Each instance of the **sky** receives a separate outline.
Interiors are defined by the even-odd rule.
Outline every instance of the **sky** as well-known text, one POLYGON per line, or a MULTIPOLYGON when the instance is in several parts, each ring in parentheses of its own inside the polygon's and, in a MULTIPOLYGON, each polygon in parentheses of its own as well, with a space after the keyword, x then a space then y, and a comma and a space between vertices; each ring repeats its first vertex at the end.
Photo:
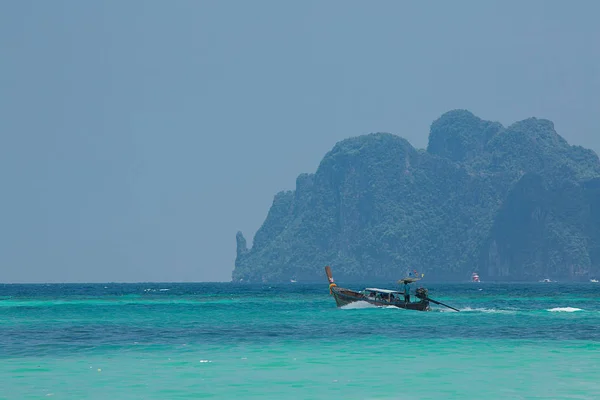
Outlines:
POLYGON ((0 1, 0 282, 122 282, 229 281, 235 261, 235 233, 241 229, 249 242, 264 220, 277 191, 294 189, 298 174, 315 171, 324 155, 341 139, 373 132, 390 132, 406 138, 417 148, 426 148, 430 124, 446 111, 459 108, 506 125, 530 117, 552 119, 558 132, 570 143, 600 151, 600 1, 372 1, 215 1, 177 0, 43 1, 0 1))

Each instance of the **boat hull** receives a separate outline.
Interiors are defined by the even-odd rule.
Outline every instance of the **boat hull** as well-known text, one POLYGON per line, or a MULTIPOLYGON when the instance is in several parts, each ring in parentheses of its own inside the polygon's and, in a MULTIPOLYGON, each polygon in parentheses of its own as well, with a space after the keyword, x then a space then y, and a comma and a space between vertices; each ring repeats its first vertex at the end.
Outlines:
POLYGON ((419 311, 430 311, 429 301, 425 300, 422 300, 418 302, 413 302, 405 303, 403 299, 399 299, 395 301, 376 300, 365 296, 361 293, 344 288, 340 288, 336 286, 331 286, 331 293, 335 300, 338 307, 341 307, 352 303, 361 301, 378 306, 393 306, 401 308, 419 311))

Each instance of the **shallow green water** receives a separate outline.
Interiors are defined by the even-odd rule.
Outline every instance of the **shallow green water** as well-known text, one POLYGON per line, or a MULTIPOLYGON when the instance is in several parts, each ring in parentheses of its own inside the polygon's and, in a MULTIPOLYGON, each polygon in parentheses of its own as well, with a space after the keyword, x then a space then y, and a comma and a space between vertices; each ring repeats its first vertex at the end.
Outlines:
POLYGON ((600 285, 521 284, 517 285, 429 285, 431 296, 461 309, 460 314, 438 307, 428 313, 359 305, 338 309, 324 285, 237 286, 232 284, 165 284, 121 285, 0 285, 0 399, 87 399, 266 398, 321 399, 337 397, 348 399, 459 399, 470 398, 507 399, 559 398, 600 399, 600 285))

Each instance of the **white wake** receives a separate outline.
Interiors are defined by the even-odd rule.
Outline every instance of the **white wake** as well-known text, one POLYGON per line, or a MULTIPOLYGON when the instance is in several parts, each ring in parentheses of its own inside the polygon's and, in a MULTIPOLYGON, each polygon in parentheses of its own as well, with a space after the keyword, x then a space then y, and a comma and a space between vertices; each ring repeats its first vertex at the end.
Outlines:
POLYGON ((555 308, 549 309, 546 311, 553 312, 570 312, 583 311, 583 310, 579 308, 569 307, 557 307, 555 308))

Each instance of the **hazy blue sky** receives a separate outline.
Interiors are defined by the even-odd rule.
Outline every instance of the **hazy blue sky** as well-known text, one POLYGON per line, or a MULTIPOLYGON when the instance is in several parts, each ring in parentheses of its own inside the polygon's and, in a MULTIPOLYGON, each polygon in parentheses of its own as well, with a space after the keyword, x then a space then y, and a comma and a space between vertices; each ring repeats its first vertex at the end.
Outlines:
POLYGON ((2 185, 0 215, 0 282, 171 281, 229 280, 234 263, 236 230, 243 230, 249 242, 263 221, 276 191, 294 188, 296 175, 314 171, 324 155, 339 139, 384 130, 406 137, 415 147, 426 147, 429 124, 447 110, 466 107, 480 117, 508 124, 532 116, 550 119, 567 141, 600 151, 600 2, 594 1, 288 1, 15 1, 0 1, 0 177, 2 185))

